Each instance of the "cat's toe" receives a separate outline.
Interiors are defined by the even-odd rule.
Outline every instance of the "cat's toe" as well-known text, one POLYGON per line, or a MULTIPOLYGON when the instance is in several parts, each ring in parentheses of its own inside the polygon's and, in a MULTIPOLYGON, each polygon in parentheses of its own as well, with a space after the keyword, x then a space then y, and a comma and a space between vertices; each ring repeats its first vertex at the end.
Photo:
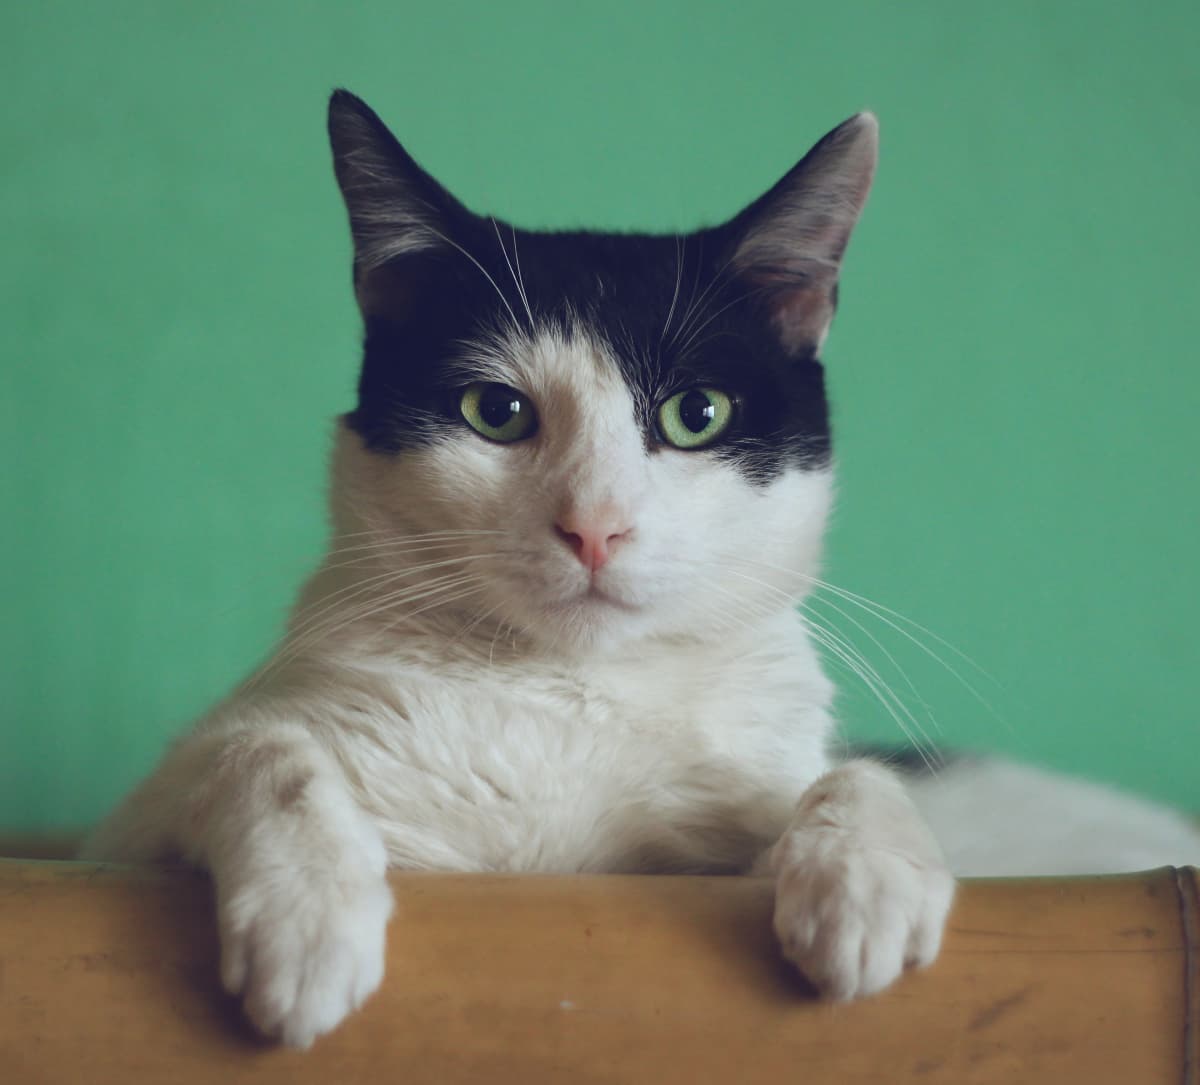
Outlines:
POLYGON ((816 842, 806 833, 779 868, 774 923, 783 953, 827 999, 847 1000, 877 993, 895 981, 908 965, 925 966, 935 959, 954 891, 954 879, 939 861, 910 856, 838 837, 816 842))
POLYGON ((383 977, 386 926, 393 902, 386 881, 380 876, 350 886, 332 883, 280 893, 276 885, 266 893, 247 886, 222 909, 222 978, 228 990, 242 996, 246 1015, 260 1032, 289 1046, 304 1048, 335 1027, 377 988, 383 977))

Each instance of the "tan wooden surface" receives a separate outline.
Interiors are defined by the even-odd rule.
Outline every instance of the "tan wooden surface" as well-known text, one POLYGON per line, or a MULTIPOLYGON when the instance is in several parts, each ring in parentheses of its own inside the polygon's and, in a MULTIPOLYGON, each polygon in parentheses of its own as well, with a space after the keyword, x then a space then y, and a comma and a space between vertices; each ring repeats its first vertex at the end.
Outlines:
POLYGON ((817 1002, 779 960, 770 934, 770 884, 735 878, 394 876, 399 909, 389 931, 388 974, 382 989, 357 1015, 306 1053, 277 1050, 255 1039, 219 988, 209 884, 194 873, 0 861, 0 1082, 33 1083, 383 1083, 679 1082, 926 1083, 1095 1083, 1200 1085, 1200 917, 1196 870, 1166 870, 1115 878, 974 882, 963 885, 939 963, 869 1002, 832 1006, 817 1002))

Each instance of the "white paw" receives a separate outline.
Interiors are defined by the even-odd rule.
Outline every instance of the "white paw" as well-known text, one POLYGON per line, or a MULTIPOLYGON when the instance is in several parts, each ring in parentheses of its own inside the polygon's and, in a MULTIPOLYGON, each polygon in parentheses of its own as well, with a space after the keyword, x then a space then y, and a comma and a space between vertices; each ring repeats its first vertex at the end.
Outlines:
POLYGON ((247 1016, 263 1034, 302 1049, 336 1026, 377 988, 383 976, 386 923, 392 909, 392 896, 384 876, 376 871, 337 872, 314 869, 285 870, 275 867, 220 888, 219 913, 222 954, 220 975, 228 992, 242 996, 247 1016))
POLYGON ((892 984, 908 966, 925 967, 936 958, 956 886, 938 847, 897 782, 882 770, 856 763, 827 775, 801 803, 796 821, 772 850, 771 865, 777 876, 774 926, 784 954, 825 997, 841 1001, 874 994, 892 984))

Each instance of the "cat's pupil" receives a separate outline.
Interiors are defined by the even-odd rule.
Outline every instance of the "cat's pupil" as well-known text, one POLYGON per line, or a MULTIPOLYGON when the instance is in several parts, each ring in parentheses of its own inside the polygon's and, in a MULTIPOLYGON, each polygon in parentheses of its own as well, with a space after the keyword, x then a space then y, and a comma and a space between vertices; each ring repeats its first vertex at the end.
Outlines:
POLYGON ((702 391, 694 390, 686 394, 679 403, 679 418, 689 431, 696 434, 702 433, 709 425, 716 415, 716 407, 702 391))
POLYGON ((505 388, 488 389, 481 397, 479 404, 479 415, 486 425, 494 429, 501 429, 511 421, 521 410, 521 403, 516 394, 505 388))

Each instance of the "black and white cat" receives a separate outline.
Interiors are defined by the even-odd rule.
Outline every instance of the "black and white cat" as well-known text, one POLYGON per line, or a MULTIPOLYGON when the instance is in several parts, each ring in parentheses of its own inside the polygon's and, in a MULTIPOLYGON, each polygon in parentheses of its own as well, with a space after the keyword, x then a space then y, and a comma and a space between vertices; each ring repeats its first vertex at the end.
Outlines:
POLYGON ((861 113, 830 133, 772 189, 725 225, 682 236, 526 232, 468 211, 411 160, 370 108, 341 91, 329 104, 334 161, 355 241, 354 282, 367 333, 357 407, 338 422, 332 481, 333 539, 327 559, 306 586, 278 654, 183 739, 91 839, 88 855, 131 860, 178 854, 212 871, 217 891, 224 981, 263 1032, 302 1047, 336 1025, 380 983, 391 898, 385 870, 771 873, 777 883, 775 926, 783 951, 827 997, 845 999, 874 992, 935 957, 955 885, 938 845, 895 773, 871 761, 831 762, 831 691, 797 606, 812 585, 831 496, 831 440, 819 350, 833 315, 840 261, 871 184, 878 138, 875 118, 861 113))

